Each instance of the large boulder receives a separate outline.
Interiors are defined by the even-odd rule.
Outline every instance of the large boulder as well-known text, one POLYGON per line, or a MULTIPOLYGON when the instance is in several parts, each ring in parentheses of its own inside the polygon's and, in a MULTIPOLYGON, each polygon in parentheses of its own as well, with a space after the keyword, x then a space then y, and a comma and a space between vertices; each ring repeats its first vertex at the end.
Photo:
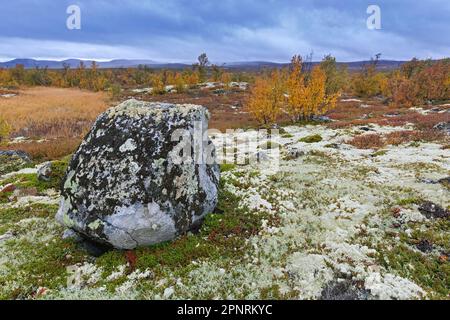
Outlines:
POLYGON ((56 217, 59 222, 90 240, 122 249, 130 249, 140 246, 150 245, 169 240, 198 226, 206 215, 214 210, 217 203, 219 176, 219 167, 215 160, 215 149, 206 134, 209 115, 207 110, 201 106, 151 103, 134 100, 128 100, 100 115, 93 127, 74 155, 69 165, 62 188, 62 197, 59 210, 56 217), (192 146, 185 143, 200 131, 205 136, 192 146), (182 150, 191 150, 191 154, 182 150))

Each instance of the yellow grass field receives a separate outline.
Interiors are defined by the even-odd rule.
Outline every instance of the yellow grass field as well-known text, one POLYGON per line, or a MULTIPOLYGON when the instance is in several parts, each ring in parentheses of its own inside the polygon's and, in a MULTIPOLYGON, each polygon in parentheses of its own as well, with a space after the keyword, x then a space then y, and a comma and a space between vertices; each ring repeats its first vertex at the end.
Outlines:
POLYGON ((11 137, 19 136, 47 138, 77 137, 88 131, 96 117, 108 107, 108 95, 102 92, 96 93, 77 89, 73 89, 42 87, 36 87, 27 89, 19 90, 19 95, 11 98, 0 98, 0 117, 7 121, 12 128, 11 137))

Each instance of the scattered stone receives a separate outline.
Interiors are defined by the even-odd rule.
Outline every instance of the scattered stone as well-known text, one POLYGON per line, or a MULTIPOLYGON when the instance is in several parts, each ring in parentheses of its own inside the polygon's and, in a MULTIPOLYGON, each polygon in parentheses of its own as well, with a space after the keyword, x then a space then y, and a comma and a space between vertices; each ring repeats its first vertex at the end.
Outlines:
POLYGON ((342 99, 341 102, 362 102, 360 99, 350 98, 346 99, 342 99))
POLYGON ((28 154, 23 151, 17 150, 8 150, 4 151, 0 151, 0 156, 17 157, 18 157, 24 161, 27 162, 31 162, 31 160, 28 154))
POLYGON ((226 94, 226 90, 222 89, 217 89, 213 91, 213 94, 219 95, 223 95, 226 94))
POLYGON ((287 160, 293 160, 305 155, 305 152, 300 150, 296 148, 291 148, 293 149, 288 149, 285 158, 287 160))
POLYGON ((392 113, 388 113, 384 114, 384 116, 390 118, 397 117, 401 114, 397 112, 390 112, 392 113))
POLYGON ((433 244, 429 241, 425 239, 426 240, 422 240, 415 246, 422 252, 427 253, 432 251, 433 249, 433 244))
MULTIPOLYGON (((189 143, 198 126, 200 137, 206 132, 209 114, 205 108, 195 105, 178 105, 128 100, 100 115, 93 127, 74 155, 66 173, 65 182, 61 190, 62 198, 56 218, 62 224, 95 242, 121 249, 132 249, 138 246, 146 246, 174 239, 178 235, 188 232, 196 222, 203 219, 207 214, 213 212, 218 200, 219 167, 215 161, 215 149, 211 141, 199 141, 200 152, 189 154, 183 153, 184 160, 179 157, 187 142, 180 136, 173 138, 175 134, 187 134, 189 143), (203 159, 203 163, 198 163, 198 159, 203 159)), ((195 149, 188 144, 188 150, 195 149)))
POLYGON ((169 299, 174 293, 174 291, 173 287, 168 287, 170 288, 166 288, 164 291, 163 296, 165 299, 169 299))
POLYGON ((351 280, 334 280, 326 285, 321 294, 320 300, 371 300, 375 298, 371 296, 370 291, 359 287, 351 280))
POLYGON ((154 88, 136 88, 138 89, 133 89, 132 92, 135 93, 152 93, 153 89, 154 88))
POLYGON ((319 122, 323 122, 325 123, 332 122, 332 119, 327 116, 313 116, 312 119, 312 121, 319 122))
POLYGON ((450 212, 449 211, 444 209, 440 206, 431 202, 428 201, 421 204, 418 209, 420 212, 428 218, 435 218, 433 219, 442 218, 448 218, 450 214, 450 212))
POLYGON ((13 138, 10 142, 10 144, 21 143, 28 140, 28 138, 23 136, 18 136, 20 137, 13 138))
POLYGON ((331 143, 324 146, 326 148, 338 149, 340 148, 340 144, 336 143, 331 143))
POLYGON ((38 179, 44 181, 49 181, 51 180, 52 170, 52 162, 49 161, 44 163, 38 168, 37 175, 38 179))
POLYGON ((11 98, 17 96, 17 94, 1 94, 0 97, 5 98, 11 98))
POLYGON ((422 178, 424 179, 420 179, 421 182, 427 184, 435 184, 439 183, 435 180, 427 178, 422 178))
POLYGON ((364 127, 359 127, 359 130, 367 132, 370 131, 376 131, 371 128, 366 126, 362 126, 364 127))
POLYGON ((433 127, 433 128, 437 130, 444 131, 445 131, 447 135, 450 135, 450 122, 442 122, 437 124, 433 127))
POLYGON ((5 241, 9 240, 15 237, 15 234, 9 231, 8 232, 2 235, 0 235, 0 243, 4 242, 5 241))
POLYGON ((230 82, 229 85, 230 87, 235 88, 239 88, 241 90, 245 90, 243 91, 247 90, 247 89, 249 85, 247 82, 230 82))

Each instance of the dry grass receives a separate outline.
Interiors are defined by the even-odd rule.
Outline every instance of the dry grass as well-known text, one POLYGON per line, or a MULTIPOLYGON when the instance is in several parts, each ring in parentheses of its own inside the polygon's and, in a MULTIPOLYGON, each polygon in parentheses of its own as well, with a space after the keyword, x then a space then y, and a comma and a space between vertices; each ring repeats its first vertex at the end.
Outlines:
POLYGON ((1 148, 7 150, 20 150, 26 152, 33 160, 38 161, 46 161, 60 159, 65 156, 72 154, 78 147, 81 142, 82 138, 59 138, 41 142, 34 141, 12 144, 1 148))
POLYGON ((105 93, 96 93, 75 89, 48 88, 46 87, 37 87, 29 89, 20 90, 17 97, 0 99, 0 116, 7 121, 12 128, 11 137, 20 136, 46 138, 66 138, 79 137, 89 130, 96 117, 108 107, 107 101, 108 97, 105 93))

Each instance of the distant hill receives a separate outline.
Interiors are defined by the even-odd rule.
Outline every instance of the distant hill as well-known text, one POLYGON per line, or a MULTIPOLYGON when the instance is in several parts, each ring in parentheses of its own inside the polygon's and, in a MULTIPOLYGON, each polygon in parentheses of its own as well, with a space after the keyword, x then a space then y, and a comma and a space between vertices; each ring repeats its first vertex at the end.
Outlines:
MULTIPOLYGON (((52 60, 19 59, 15 59, 7 62, 0 63, 0 67, 6 68, 10 68, 14 67, 18 64, 24 65, 24 67, 28 69, 37 67, 42 68, 46 67, 50 69, 62 69, 66 65, 70 66, 71 68, 75 68, 80 65, 80 61, 84 63, 86 67, 90 67, 93 61, 94 60, 90 60, 70 59, 60 61, 52 60)), ((97 61, 98 66, 101 68, 121 68, 136 67, 140 65, 146 65, 150 66, 159 65, 161 64, 152 60, 131 60, 121 59, 119 60, 113 60, 104 62, 102 61, 97 61)))
MULTIPOLYGON (((92 63, 92 60, 69 59, 60 61, 52 60, 20 59, 14 59, 10 61, 0 63, 0 68, 12 68, 19 64, 28 69, 39 67, 40 68, 61 69, 66 65, 70 66, 70 68, 76 68, 82 60, 86 67, 89 68, 92 63)), ((99 68, 135 68, 141 65, 156 69, 182 69, 190 66, 189 64, 177 63, 170 63, 158 62, 151 60, 139 60, 117 59, 118 60, 104 61, 97 62, 99 68)), ((266 61, 245 61, 241 62, 234 62, 217 64, 228 69, 249 70, 255 70, 263 68, 277 68, 286 66, 288 63, 278 63, 266 61)), ((402 65, 406 61, 380 60, 377 67, 380 70, 391 70, 397 68, 402 65)), ((369 61, 357 61, 353 62, 337 63, 340 65, 347 65, 349 70, 351 71, 360 69, 364 64, 371 63, 369 61)), ((312 62, 313 65, 317 65, 320 62, 312 62)))

